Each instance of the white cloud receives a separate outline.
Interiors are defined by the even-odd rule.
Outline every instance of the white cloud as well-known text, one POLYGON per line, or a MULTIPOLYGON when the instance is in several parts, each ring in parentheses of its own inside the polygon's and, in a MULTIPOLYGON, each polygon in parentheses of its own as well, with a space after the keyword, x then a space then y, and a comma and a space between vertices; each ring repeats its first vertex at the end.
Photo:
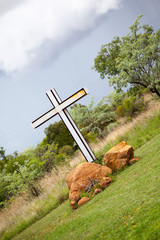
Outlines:
POLYGON ((17 4, 11 9, 4 14, 0 16, 0 69, 8 73, 21 70, 38 57, 38 53, 41 48, 47 41, 53 43, 52 46, 56 47, 68 41, 74 31, 82 31, 90 30, 94 25, 97 18, 103 14, 105 14, 112 9, 116 9, 119 5, 120 0, 49 0, 26 0, 22 3, 18 4, 18 0, 14 0, 17 4))
POLYGON ((28 0, 0 0, 0 15, 4 14, 8 11, 12 9, 17 6, 17 5, 25 3, 23 2, 28 0))

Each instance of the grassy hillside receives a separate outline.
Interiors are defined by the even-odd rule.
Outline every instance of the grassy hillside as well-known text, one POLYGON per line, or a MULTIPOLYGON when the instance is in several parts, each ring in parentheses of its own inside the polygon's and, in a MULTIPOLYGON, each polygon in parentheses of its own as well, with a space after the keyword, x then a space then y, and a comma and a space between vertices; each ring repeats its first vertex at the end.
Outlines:
POLYGON ((141 157, 140 161, 130 167, 127 168, 116 176, 115 182, 101 193, 93 198, 91 201, 74 211, 69 208, 69 201, 67 201, 56 209, 15 237, 14 240, 39 239, 55 239, 104 239, 137 239, 135 240, 141 239, 156 240, 160 239, 160 198, 159 190, 160 182, 159 178, 160 166, 160 135, 157 135, 150 141, 145 144, 140 148, 136 150, 135 155, 141 157))
MULTIPOLYGON (((67 173, 74 167, 85 160, 79 152, 65 165, 59 166, 58 170, 58 174, 53 171, 52 173, 45 176, 40 183, 41 188, 43 189, 43 193, 39 197, 35 198, 28 198, 26 194, 23 195, 14 200, 12 204, 6 209, 0 212, 0 239, 10 239, 17 234, 21 232, 34 223, 45 216, 52 211, 53 217, 58 215, 55 208, 61 209, 66 214, 59 214, 59 219, 55 220, 56 218, 52 221, 66 221, 62 219, 64 215, 74 217, 75 213, 70 210, 69 206, 69 202, 65 203, 64 205, 61 205, 64 201, 68 196, 68 189, 65 182, 65 178, 67 173), (63 206, 67 208, 67 211, 63 210, 63 206), (62 208, 57 208, 60 204, 62 208)), ((149 109, 131 121, 127 123, 123 123, 110 132, 104 139, 91 146, 98 158, 100 163, 105 152, 109 150, 112 146, 118 143, 123 140, 127 141, 127 143, 133 146, 136 151, 136 155, 141 157, 141 147, 149 141, 153 139, 160 134, 160 105, 157 101, 150 104, 149 109)), ((107 189, 99 195, 102 197, 102 202, 104 202, 103 195, 105 191, 111 191, 112 187, 119 181, 119 177, 124 173, 122 172, 115 177, 116 181, 107 189)), ((156 152, 156 148, 151 146, 150 150, 155 154, 156 152)), ((45 227, 47 230, 47 226, 52 228, 52 224, 47 223, 45 227)), ((93 202, 92 208, 95 208, 94 201, 93 199, 89 204, 93 202)), ((123 172, 127 175, 128 168, 123 172)), ((159 143, 157 142, 157 147, 159 150, 159 143)), ((147 159, 149 162, 152 158, 152 152, 151 154, 151 159, 147 159)), ((133 166, 137 166, 141 163, 137 163, 133 166)), ((148 148, 144 155, 148 153, 148 148)), ((31 239, 29 237, 23 239, 31 239)), ((118 195, 115 197, 119 199, 118 195)), ((81 210, 79 208, 76 212, 81 210)), ((118 194, 120 193, 118 192, 115 193, 118 194)))

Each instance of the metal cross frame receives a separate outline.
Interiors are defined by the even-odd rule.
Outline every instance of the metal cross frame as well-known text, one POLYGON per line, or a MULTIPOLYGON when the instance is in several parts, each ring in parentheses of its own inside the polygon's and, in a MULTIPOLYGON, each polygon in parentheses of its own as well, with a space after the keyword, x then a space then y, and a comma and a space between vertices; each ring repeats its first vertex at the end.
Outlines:
POLYGON ((40 126, 44 123, 49 120, 53 117, 58 114, 70 132, 80 149, 82 153, 88 162, 92 162, 96 159, 92 151, 84 138, 73 120, 71 116, 66 108, 80 99, 89 93, 87 89, 83 88, 68 98, 64 101, 61 100, 55 89, 53 89, 49 90, 46 94, 48 97, 50 101, 53 106, 53 108, 35 120, 31 124, 34 129, 40 126))

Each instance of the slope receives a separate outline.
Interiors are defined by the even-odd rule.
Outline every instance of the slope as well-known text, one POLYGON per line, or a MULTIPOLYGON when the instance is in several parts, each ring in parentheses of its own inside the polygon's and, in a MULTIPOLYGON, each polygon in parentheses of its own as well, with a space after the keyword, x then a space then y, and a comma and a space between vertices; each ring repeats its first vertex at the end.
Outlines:
POLYGON ((32 225, 13 239, 17 240, 49 239, 47 240, 55 239, 86 239, 106 239, 110 240, 125 239, 144 239, 153 240, 160 239, 160 207, 159 188, 160 182, 159 178, 160 162, 160 135, 157 135, 150 141, 145 144, 135 152, 135 155, 140 157, 140 161, 128 168, 118 174, 113 184, 86 204, 74 211, 70 209, 68 200, 63 204, 39 221, 32 225))

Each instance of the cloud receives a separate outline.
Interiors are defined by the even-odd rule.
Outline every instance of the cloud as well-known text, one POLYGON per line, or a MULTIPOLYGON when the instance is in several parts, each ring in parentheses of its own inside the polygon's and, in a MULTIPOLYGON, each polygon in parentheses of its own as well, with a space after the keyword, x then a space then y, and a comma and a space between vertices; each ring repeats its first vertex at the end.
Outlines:
POLYGON ((12 9, 17 6, 17 5, 21 3, 21 4, 25 2, 23 1, 27 1, 25 0, 11 0, 13 1, 9 0, 0 0, 0 15, 4 14, 8 11, 12 9))
MULTIPOLYGON (((39 61, 39 57, 42 57, 44 52, 43 48, 46 49, 50 48, 55 50, 61 46, 65 46, 73 36, 73 33, 82 33, 88 31, 94 27, 97 19, 101 16, 107 13, 110 9, 115 9, 119 6, 120 0, 47 0, 24 0, 20 2, 19 0, 14 0, 12 5, 9 5, 9 0, 4 0, 7 2, 3 6, 3 13, 0 17, 0 70, 1 70, 8 74, 18 71, 21 71, 33 61, 39 61)), ((2 6, 2 1, 0 1, 0 6, 2 6)))

